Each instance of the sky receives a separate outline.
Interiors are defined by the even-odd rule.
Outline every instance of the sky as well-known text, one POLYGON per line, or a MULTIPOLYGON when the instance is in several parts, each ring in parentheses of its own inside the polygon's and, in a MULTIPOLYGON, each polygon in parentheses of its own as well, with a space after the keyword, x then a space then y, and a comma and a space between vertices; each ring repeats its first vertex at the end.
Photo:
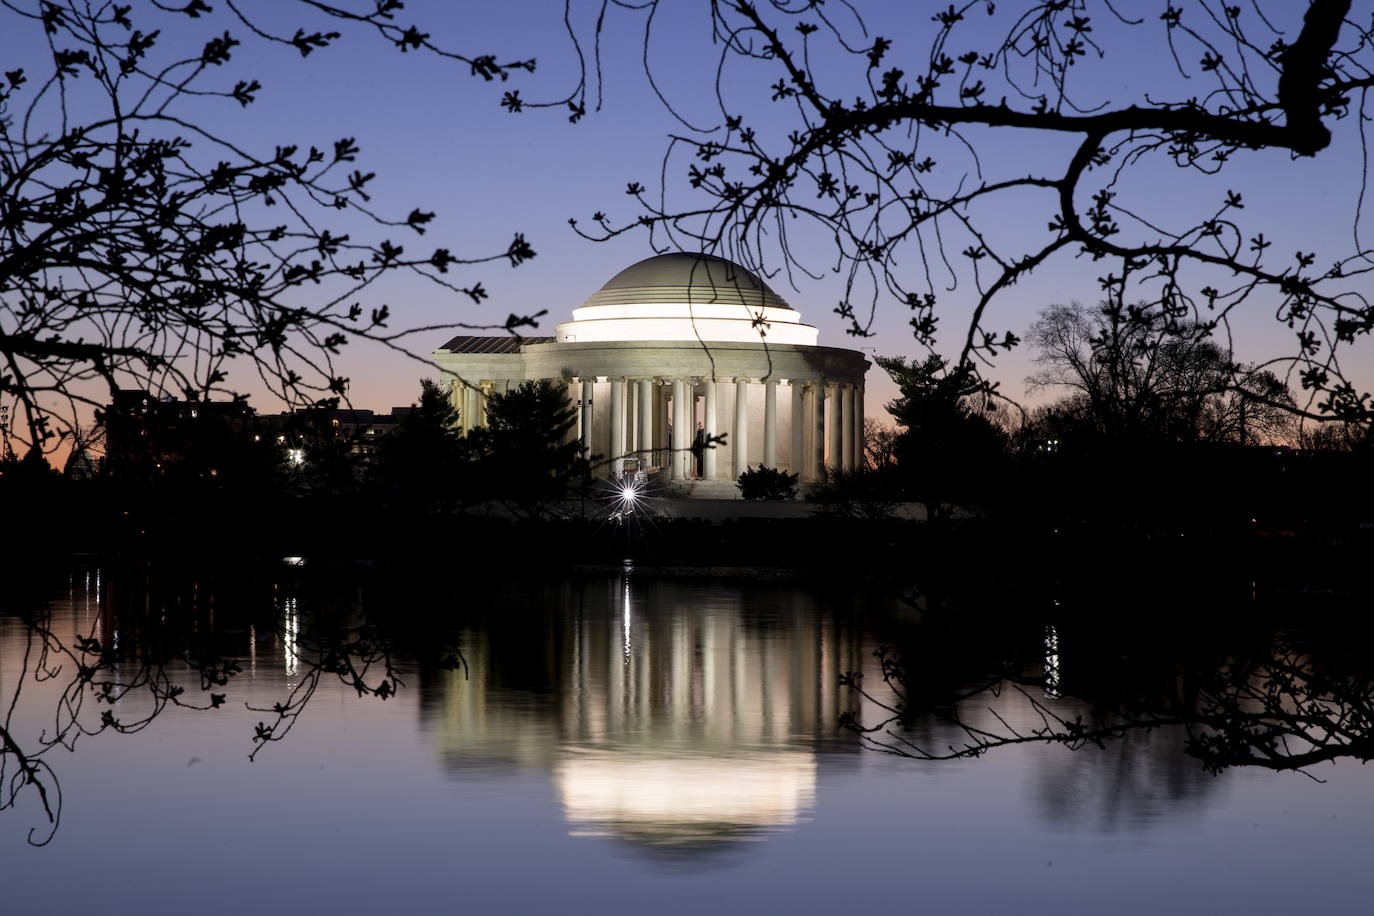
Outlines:
MULTIPOLYGON (((362 170, 376 172, 373 206, 400 216, 417 207, 439 214, 422 240, 400 238, 425 250, 445 246, 461 257, 495 254, 522 232, 538 256, 514 270, 502 261, 460 270, 453 278, 463 286, 480 281, 491 296, 482 306, 420 279, 396 277, 375 289, 369 305, 386 300, 401 325, 502 322, 507 314, 549 310, 537 333, 546 334, 620 269, 653 253, 646 234, 635 232, 601 244, 578 238, 567 223, 604 210, 613 220, 630 221, 640 213, 623 189, 632 180, 657 191, 665 175, 671 200, 689 202, 683 159, 660 171, 669 133, 692 134, 653 92, 643 62, 673 108, 696 127, 720 123, 714 78, 720 48, 712 46, 705 2, 667 4, 658 14, 644 55, 642 10, 608 9, 601 40, 600 105, 575 125, 559 107, 508 114, 498 102, 512 88, 530 101, 563 97, 578 80, 578 61, 557 0, 504 0, 500 4, 410 0, 398 20, 417 23, 439 45, 465 54, 539 60, 536 72, 489 84, 471 77, 463 64, 422 53, 401 53, 375 36, 356 31, 305 60, 292 48, 248 40, 223 72, 225 85, 247 73, 264 84, 258 102, 246 109, 226 101, 193 100, 186 111, 247 147, 264 151, 287 143, 323 145, 345 135, 359 139, 362 170)), ((1351 251, 1355 199, 1365 167, 1352 119, 1338 125, 1334 146, 1312 161, 1273 152, 1243 153, 1219 178, 1200 178, 1167 166, 1147 166, 1121 184, 1121 193, 1143 214, 1163 221, 1178 213, 1204 214, 1230 188, 1245 192, 1247 224, 1276 240, 1275 250, 1311 250, 1325 263, 1351 251)), ((819 278, 775 276, 768 282, 820 330, 820 343, 887 355, 918 354, 903 305, 880 301, 868 339, 852 339, 833 310, 843 291, 826 238, 801 235, 797 249, 819 278)), ((1189 81, 1177 76, 1160 29, 1127 31, 1098 18, 1096 35, 1111 56, 1085 58, 1081 87, 1089 102, 1135 100, 1143 90, 1177 96, 1206 91, 1194 66, 1189 81)), ((1066 255, 1024 279, 996 301, 989 325, 1020 333, 1051 303, 1096 300, 1100 266, 1066 255)), ((354 405, 384 410, 414 400, 420 376, 438 374, 432 367, 368 344, 352 347, 342 361, 354 405)), ((933 32, 931 14, 949 4, 904 0, 853 0, 872 33, 895 40, 887 63, 919 72, 933 32)), ((785 107, 768 103, 768 87, 780 74, 772 63, 732 63, 721 72, 725 95, 765 135, 780 136, 797 126, 785 107)), ((975 135, 985 176, 1014 175, 1063 159, 1063 137, 975 135)), ((1051 207, 1027 194, 977 214, 997 237, 1013 243, 1043 230, 1051 207)), ((1255 361, 1289 351, 1290 336, 1260 304, 1232 326, 1238 357, 1255 361)), ((945 328, 939 349, 954 354, 975 293, 968 277, 935 276, 945 328)), ((268 25, 329 27, 297 5, 275 0, 245 0, 240 6, 268 25)), ((812 62, 824 89, 857 91, 862 71, 850 60, 821 51, 812 62)), ((1021 347, 988 371, 1008 395, 1022 397, 1032 354, 1021 347)), ((938 187, 971 180, 968 157, 950 153, 930 178, 938 187)), ((868 376, 867 413, 875 417, 896 390, 877 367, 868 376)), ((0 33, 0 56, 9 62, 34 53, 34 35, 0 33)), ((1002 2, 998 20, 971 16, 966 43, 976 48, 1017 4, 1002 2)), ((600 4, 572 0, 572 30, 588 41, 600 4)), ((1296 4, 1270 3, 1265 9, 1276 25, 1295 26, 1296 4)), ((413 338, 410 347, 422 357, 451 335, 443 331, 413 338)), ((1162 3, 1127 4, 1153 20, 1162 3)), ((198 21, 174 27, 193 29, 198 42, 210 27, 198 21)), ((218 18, 212 28, 244 32, 237 23, 218 18)), ((1368 387, 1367 355, 1353 374, 1368 387)), ((846 22, 847 34, 862 40, 857 24, 846 22)), ((843 18, 840 3, 826 7, 843 18)), ((260 411, 274 408, 254 397, 260 411)))

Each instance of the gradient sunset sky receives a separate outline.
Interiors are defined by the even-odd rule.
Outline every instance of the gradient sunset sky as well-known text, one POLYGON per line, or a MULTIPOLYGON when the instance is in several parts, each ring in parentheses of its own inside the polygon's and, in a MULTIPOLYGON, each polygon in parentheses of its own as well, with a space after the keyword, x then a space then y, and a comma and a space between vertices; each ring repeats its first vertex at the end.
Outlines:
MULTIPOLYGON (((535 334, 546 334, 620 269, 653 253, 643 232, 598 244, 578 238, 567 225, 571 216, 588 225, 594 211, 627 222, 640 213, 625 184, 636 180, 657 194, 667 135, 692 133, 655 96, 642 62, 645 12, 620 8, 608 10, 601 40, 601 106, 575 125, 559 107, 510 115, 498 105, 503 92, 515 89, 529 102, 559 98, 578 81, 578 62, 557 0, 504 0, 498 3, 410 0, 397 19, 428 31, 436 44, 470 55, 491 53, 504 60, 538 58, 538 69, 495 84, 471 78, 464 65, 423 53, 401 53, 378 37, 358 30, 304 60, 293 48, 247 40, 216 83, 253 76, 265 85, 257 103, 245 109, 223 100, 188 101, 184 112, 261 154, 286 144, 326 146, 341 136, 357 137, 362 149, 359 167, 379 174, 372 186, 375 207, 401 217, 416 206, 439 214, 422 240, 399 232, 396 239, 423 251, 445 246, 461 257, 497 253, 522 232, 539 255, 516 270, 501 262, 460 270, 454 279, 464 286, 480 280, 491 296, 482 306, 420 279, 392 278, 366 304, 388 301, 400 325, 501 322, 509 312, 549 311, 535 334)), ((1261 230, 1279 252, 1316 251, 1320 265, 1351 253, 1355 203, 1365 168, 1354 117, 1335 125, 1336 142, 1316 159, 1297 160, 1278 152, 1239 153, 1221 177, 1201 178, 1163 164, 1142 169, 1119 189, 1127 205, 1163 220, 1179 212, 1205 218, 1230 188, 1244 193, 1247 235, 1261 230)), ((1183 48, 1188 80, 1178 76, 1157 20, 1162 3, 1127 4, 1150 22, 1132 31, 1103 19, 1094 31, 1109 57, 1089 56, 1082 65, 1080 96, 1086 104, 1139 102, 1144 90, 1169 99, 1204 94, 1210 86, 1183 48)), ((646 55, 658 86, 685 120, 706 128, 721 122, 714 86, 718 57, 704 3, 672 3, 657 14, 646 55)), ((768 282, 821 331, 821 343, 890 355, 917 354, 903 305, 880 301, 869 339, 851 338, 834 310, 843 284, 831 271, 820 280, 778 275, 768 282)), ((1096 301, 1100 267, 1065 254, 1016 285, 997 301, 989 325, 1023 334, 1039 310, 1054 302, 1096 301)), ((382 410, 414 400, 418 378, 436 371, 372 345, 355 345, 342 361, 354 405, 382 410)), ((884 65, 920 72, 935 28, 930 16, 949 3, 853 0, 869 31, 895 41, 884 65)), ((776 64, 733 62, 722 71, 725 97, 765 136, 781 137, 798 126, 794 109, 768 102, 768 86, 781 75, 776 64)), ((971 133, 990 180, 1063 160, 1065 137, 971 133)), ((1273 301, 1256 303, 1232 329, 1239 358, 1257 360, 1291 351, 1291 333, 1273 320, 1273 301)), ((1052 202, 1023 195, 982 218, 1007 241, 1044 232, 1052 202)), ((862 60, 821 53, 812 64, 823 90, 854 96, 863 75, 862 60)), ((974 287, 963 276, 954 292, 942 289, 942 351, 956 353, 974 287)), ((298 4, 252 0, 241 5, 284 31, 331 26, 298 4)), ((994 19, 978 8, 955 52, 986 49, 1016 3, 1001 3, 994 19)), ((991 371, 1010 396, 1022 396, 1031 355, 1023 345, 991 371)), ((876 367, 869 375, 867 410, 872 417, 896 392, 876 367)), ((588 42, 601 4, 572 2, 572 30, 588 42)), ((1264 10, 1274 24, 1296 35, 1301 3, 1269 3, 1264 10)), ((9 61, 35 53, 40 35, 0 35, 9 61)), ((949 156, 931 179, 952 186, 968 173, 969 160, 949 156)), ((683 157, 665 172, 672 200, 689 203, 683 157)), ((824 239, 804 240, 799 249, 818 273, 830 266, 824 239)), ((825 7, 858 43, 864 34, 839 2, 825 7)), ((412 339, 411 349, 425 356, 451 334, 440 332, 412 339)), ((203 42, 206 25, 168 19, 169 37, 184 31, 203 42)), ((1367 388, 1372 375, 1347 354, 1346 369, 1367 388)), ((948 245, 957 270, 964 240, 948 245)), ((226 16, 215 27, 245 32, 226 16)), ((260 411, 277 407, 255 396, 260 411)))

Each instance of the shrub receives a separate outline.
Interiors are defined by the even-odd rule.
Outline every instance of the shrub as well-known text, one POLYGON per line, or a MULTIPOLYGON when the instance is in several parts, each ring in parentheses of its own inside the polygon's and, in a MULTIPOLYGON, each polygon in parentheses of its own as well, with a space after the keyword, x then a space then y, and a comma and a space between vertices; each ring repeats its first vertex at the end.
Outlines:
POLYGON ((744 499, 789 500, 796 497, 799 475, 761 466, 757 468, 747 468, 738 478, 737 484, 744 499))
POLYGON ((824 481, 809 488, 806 497, 807 501, 817 505, 817 513, 843 517, 875 519, 888 517, 904 497, 901 478, 895 466, 880 469, 866 468, 847 472, 827 469, 824 481))

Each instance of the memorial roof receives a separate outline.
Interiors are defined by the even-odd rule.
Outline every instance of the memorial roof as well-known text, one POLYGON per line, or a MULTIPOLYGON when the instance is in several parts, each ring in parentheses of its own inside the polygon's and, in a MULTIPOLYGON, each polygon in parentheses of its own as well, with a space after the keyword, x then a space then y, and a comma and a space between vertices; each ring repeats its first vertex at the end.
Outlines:
POLYGON ((587 300, 585 306, 640 304, 727 304, 786 309, 792 308, 754 273, 730 261, 712 255, 684 253, 669 253, 648 258, 620 271, 587 300))
POLYGON ((454 353, 493 354, 512 354, 519 353, 524 345, 550 342, 555 338, 546 336, 540 337, 525 336, 521 337, 510 335, 488 336, 458 335, 442 345, 441 349, 454 353))

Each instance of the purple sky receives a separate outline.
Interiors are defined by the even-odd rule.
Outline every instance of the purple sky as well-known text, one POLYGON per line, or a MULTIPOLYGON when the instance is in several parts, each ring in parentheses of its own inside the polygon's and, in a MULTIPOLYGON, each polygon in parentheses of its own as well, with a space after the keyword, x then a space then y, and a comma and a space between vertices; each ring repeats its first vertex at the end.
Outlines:
MULTIPOLYGON (((639 58, 643 13, 613 8, 603 35, 603 105, 574 126, 558 108, 511 115, 497 105, 504 90, 518 88, 528 100, 557 98, 577 81, 577 63, 557 4, 547 0, 470 3, 411 0, 399 19, 420 24, 442 47, 506 59, 538 58, 539 70, 496 85, 472 79, 459 63, 397 50, 360 31, 303 61, 293 49, 248 41, 218 81, 252 75, 265 84, 258 103, 243 111, 231 102, 194 103, 193 114, 259 152, 278 144, 325 145, 342 136, 356 136, 364 150, 359 166, 380 173, 373 187, 377 208, 401 216, 416 206, 439 213, 425 238, 397 237, 424 250, 446 246, 462 257, 499 252, 522 231, 539 255, 517 270, 498 262, 457 273, 460 285, 481 280, 492 297, 481 307, 424 281, 395 278, 376 291, 405 325, 502 321, 506 315, 548 309, 543 334, 620 269, 652 253, 643 233, 596 245, 572 234, 566 220, 602 210, 623 221, 639 213, 623 188, 633 179, 656 191, 667 133, 686 131, 653 95, 639 58)), ((1353 251, 1351 230, 1362 165, 1354 118, 1337 125, 1335 145, 1315 160, 1296 161, 1274 152, 1240 154, 1222 177, 1204 180, 1164 165, 1143 168, 1121 185, 1121 198, 1153 219, 1169 220, 1182 212, 1200 220, 1230 187, 1245 193, 1247 234, 1262 230, 1282 252, 1313 250, 1322 264, 1353 251)), ((674 4, 658 17, 650 48, 653 73, 669 99, 687 119, 704 126, 720 122, 712 81, 719 49, 711 44, 704 4, 674 4)), ((1106 61, 1084 61, 1080 97, 1087 103, 1136 101, 1145 89, 1172 98, 1208 91, 1199 74, 1187 82, 1176 74, 1159 26, 1125 33, 1102 20, 1095 35, 1115 53, 1106 61)), ((882 301, 869 340, 854 340, 832 310, 841 294, 841 281, 829 273, 820 280, 774 278, 771 285, 820 330, 823 345, 871 348, 879 354, 916 354, 904 306, 882 301)), ((996 304, 989 325, 1022 334, 1040 309, 1056 301, 1096 301, 1099 267, 1066 254, 1009 290, 996 304)), ((382 409, 412 401, 426 367, 372 346, 357 346, 343 360, 355 405, 382 409)), ((919 72, 932 33, 931 12, 948 4, 855 0, 873 33, 895 39, 887 64, 919 72)), ((767 87, 780 76, 775 65, 734 63, 724 70, 727 96, 764 135, 780 136, 797 126, 784 107, 766 102, 767 87)), ((1062 161, 1065 139, 1022 134, 987 138, 979 150, 987 177, 1023 174, 1038 163, 1062 161)), ((1254 360, 1288 352, 1291 336, 1259 301, 1232 329, 1240 358, 1254 360)), ((1051 202, 1028 195, 976 214, 1008 243, 1043 232, 1051 202)), ((938 276, 945 353, 956 352, 973 289, 966 276, 949 292, 950 276, 938 276)), ((813 62, 823 89, 858 88, 859 66, 823 55, 813 62)), ((1021 396, 1031 354, 1023 346, 992 371, 1010 395, 1021 396)), ((243 5, 284 26, 317 23, 293 4, 253 0, 243 5)), ((946 155, 931 181, 951 188, 968 172, 968 158, 946 155)), ((868 412, 874 416, 895 391, 879 369, 869 375, 868 412)), ((829 264, 827 241, 803 236, 797 248, 818 273, 829 264)), ((989 26, 981 11, 956 52, 986 46, 989 26)), ((671 198, 686 204, 685 158, 667 172, 671 198)), ((575 28, 587 38, 598 5, 574 2, 575 28)), ((1298 4, 1270 4, 1270 19, 1294 29, 1298 4)), ((31 37, 0 36, 10 60, 32 49, 31 37)), ((412 349, 424 355, 447 338, 443 332, 413 339, 412 349)), ((1357 380, 1369 387, 1369 372, 1354 370, 1357 380)), ((963 239, 949 243, 952 256, 966 246, 963 239)))

